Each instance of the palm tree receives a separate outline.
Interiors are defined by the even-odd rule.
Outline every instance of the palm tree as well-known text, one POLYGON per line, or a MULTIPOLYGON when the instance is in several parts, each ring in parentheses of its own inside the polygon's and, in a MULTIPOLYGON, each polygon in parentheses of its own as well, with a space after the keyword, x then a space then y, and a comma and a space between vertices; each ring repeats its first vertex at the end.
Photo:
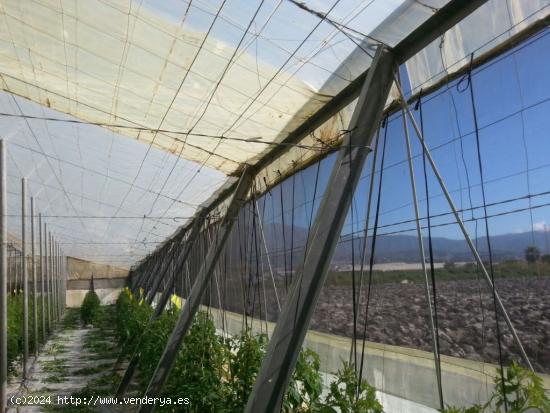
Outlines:
POLYGON ((525 258, 528 263, 533 263, 539 260, 541 255, 539 248, 535 246, 528 246, 525 250, 524 255, 525 253, 525 258))

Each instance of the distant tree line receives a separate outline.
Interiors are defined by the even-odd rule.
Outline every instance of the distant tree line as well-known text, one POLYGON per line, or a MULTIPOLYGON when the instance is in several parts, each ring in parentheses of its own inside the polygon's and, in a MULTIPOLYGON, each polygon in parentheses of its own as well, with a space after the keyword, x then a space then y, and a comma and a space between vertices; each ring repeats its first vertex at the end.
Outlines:
POLYGON ((541 254, 541 253, 540 249, 536 246, 529 246, 525 249, 524 253, 525 259, 527 262, 531 264, 536 262, 540 260, 541 261, 548 263, 550 263, 550 254, 541 254))

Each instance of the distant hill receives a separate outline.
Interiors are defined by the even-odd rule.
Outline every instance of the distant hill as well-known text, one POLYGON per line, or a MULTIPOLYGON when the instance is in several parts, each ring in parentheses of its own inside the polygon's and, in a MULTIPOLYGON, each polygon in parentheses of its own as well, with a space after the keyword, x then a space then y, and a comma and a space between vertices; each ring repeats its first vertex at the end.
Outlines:
MULTIPOLYGON (((307 228, 286 226, 284 228, 286 255, 283 249, 283 226, 266 223, 263 228, 270 255, 271 264, 275 267, 282 268, 286 260, 288 269, 291 257, 290 250, 291 240, 293 236, 295 250, 292 258, 295 264, 303 260, 303 248, 306 244, 308 232, 307 228)), ((534 244, 544 253, 546 249, 545 233, 541 231, 532 232, 510 233, 491 237, 493 256, 496 261, 502 261, 510 259, 523 259, 525 248, 532 245, 534 236, 534 244)), ((378 236, 376 243, 376 262, 418 262, 419 258, 417 237, 413 235, 392 235, 378 236)), ((465 241, 461 239, 453 239, 441 237, 432 237, 435 262, 451 262, 472 261, 473 258, 465 241)), ((350 264, 352 259, 352 241, 350 236, 343 236, 337 247, 332 260, 332 264, 350 264)), ((356 262, 359 262, 363 246, 364 238, 356 236, 353 240, 356 262)), ((483 257, 487 257, 487 246, 486 237, 481 237, 477 239, 478 250, 483 257)), ((425 250, 428 255, 428 239, 424 238, 425 250)), ((262 246, 263 254, 263 245, 258 238, 258 245, 262 246)), ((370 238, 367 253, 370 251, 370 238)))
MULTIPOLYGON (((491 236, 491 244, 494 260, 499 261, 514 259, 523 259, 525 247, 536 245, 543 254, 546 250, 545 232, 539 231, 531 232, 515 233, 491 236)), ((417 237, 412 235, 389 235, 378 237, 376 243, 376 262, 411 262, 418 261, 419 257, 417 237)), ((432 242, 435 261, 446 262, 472 261, 473 257, 465 240, 440 237, 433 237, 432 242)), ((333 263, 350 263, 352 255, 351 240, 349 236, 344 236, 338 246, 333 259, 333 263)), ((482 257, 487 256, 488 250, 486 237, 481 237, 474 241, 482 257)), ((355 254, 360 254, 364 241, 362 237, 353 239, 355 254)), ((428 255, 428 240, 424 237, 424 244, 426 251, 428 255)), ((367 251, 370 251, 370 238, 367 251)))

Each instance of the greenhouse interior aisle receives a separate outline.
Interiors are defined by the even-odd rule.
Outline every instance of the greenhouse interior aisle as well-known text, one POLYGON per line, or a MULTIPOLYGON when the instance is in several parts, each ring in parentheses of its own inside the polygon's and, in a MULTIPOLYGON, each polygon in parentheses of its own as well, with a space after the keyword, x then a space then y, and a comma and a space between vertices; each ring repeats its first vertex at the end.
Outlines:
MULTIPOLYGON (((27 379, 23 382, 13 379, 8 388, 9 396, 18 397, 28 402, 19 402, 20 406, 9 407, 7 412, 77 412, 82 413, 95 411, 98 406, 110 404, 105 401, 114 391, 127 365, 126 361, 117 365, 117 348, 114 334, 112 312, 114 308, 104 309, 102 316, 97 319, 96 326, 82 324, 79 309, 71 309, 66 312, 36 360, 32 362, 27 379)), ((133 407, 118 406, 117 411, 133 411, 133 407)), ((128 395, 134 395, 135 391, 132 385, 128 395)))

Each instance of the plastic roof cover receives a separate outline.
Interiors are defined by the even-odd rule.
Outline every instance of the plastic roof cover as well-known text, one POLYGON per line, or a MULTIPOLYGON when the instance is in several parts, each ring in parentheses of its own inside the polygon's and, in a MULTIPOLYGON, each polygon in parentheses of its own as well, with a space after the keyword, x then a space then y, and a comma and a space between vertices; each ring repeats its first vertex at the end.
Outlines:
POLYGON ((279 141, 368 67, 371 59, 364 53, 348 58, 362 41, 368 49, 366 34, 372 33, 376 39, 393 46, 447 1, 369 0, 306 1, 306 5, 347 26, 348 37, 330 23, 286 0, 167 1, 91 0, 4 0, 0 7, 1 70, 4 89, 60 111, 91 122, 145 128, 140 130, 128 128, 116 129, 121 133, 148 142, 154 141, 155 146, 230 174, 237 172, 244 162, 251 163, 272 146, 233 139, 255 140, 259 138, 266 143, 279 141))
MULTIPOLYGON (((90 125, 6 117, 0 115, 0 135, 7 142, 8 232, 19 238, 21 233, 21 177, 27 177, 27 195, 35 197, 35 213, 42 213, 49 229, 61 243, 66 254, 113 265, 128 266, 153 249, 191 216, 199 205, 226 181, 226 176, 215 170, 205 169, 196 175, 199 165, 166 152, 120 136, 103 128, 90 125)), ((70 119, 66 116, 23 99, 0 92, 0 112, 17 115, 23 112, 29 115, 70 119)), ((30 224, 27 235, 30 242, 30 224)), ((38 238, 38 226, 34 235, 38 238)))
MULTIPOLYGON (((87 242, 123 239, 119 250, 98 246, 94 251, 86 247, 74 254, 90 258, 95 250, 100 258, 130 252, 130 263, 184 222, 168 220, 166 216, 187 217, 224 182, 224 175, 237 173, 243 164, 255 162, 367 68, 371 60, 365 50, 372 52, 377 40, 393 46, 448 2, 443 0, 307 0, 303 6, 327 14, 328 19, 321 19, 288 0, 162 1, 89 0, 78 2, 62 0, 4 0, 0 5, 0 86, 6 91, 137 140, 125 139, 95 126, 70 126, 29 120, 35 135, 30 142, 28 124, 17 122, 18 133, 7 127, 26 147, 42 141, 33 160, 16 157, 20 172, 42 179, 31 192, 45 191, 45 184, 57 187, 56 199, 43 200, 67 215, 103 214, 107 215, 142 214, 165 216, 158 221, 119 218, 100 221, 81 217, 58 226, 71 239, 83 239, 87 242), (122 181, 88 172, 88 162, 96 172, 107 165, 121 175, 122 181), (54 128, 65 144, 59 146, 50 136, 54 128), (48 161, 38 155, 42 152, 49 154, 48 161), (175 157, 197 162, 174 161, 175 157), (69 162, 56 162, 55 157, 69 162)), ((412 88, 425 87, 468 63, 468 54, 484 52, 548 12, 548 0, 491 0, 445 36, 443 44, 438 40, 407 63, 412 88)), ((322 149, 325 141, 332 142, 347 125, 353 104, 300 143, 322 149)), ((273 179, 274 172, 289 173, 294 166, 310 159, 315 151, 295 147, 262 171, 259 178, 273 179)), ((41 111, 18 98, 21 107, 10 111, 27 114, 41 111)), ((45 111, 53 117, 64 118, 61 114, 45 111)), ((120 261, 98 258, 106 263, 120 261)))

